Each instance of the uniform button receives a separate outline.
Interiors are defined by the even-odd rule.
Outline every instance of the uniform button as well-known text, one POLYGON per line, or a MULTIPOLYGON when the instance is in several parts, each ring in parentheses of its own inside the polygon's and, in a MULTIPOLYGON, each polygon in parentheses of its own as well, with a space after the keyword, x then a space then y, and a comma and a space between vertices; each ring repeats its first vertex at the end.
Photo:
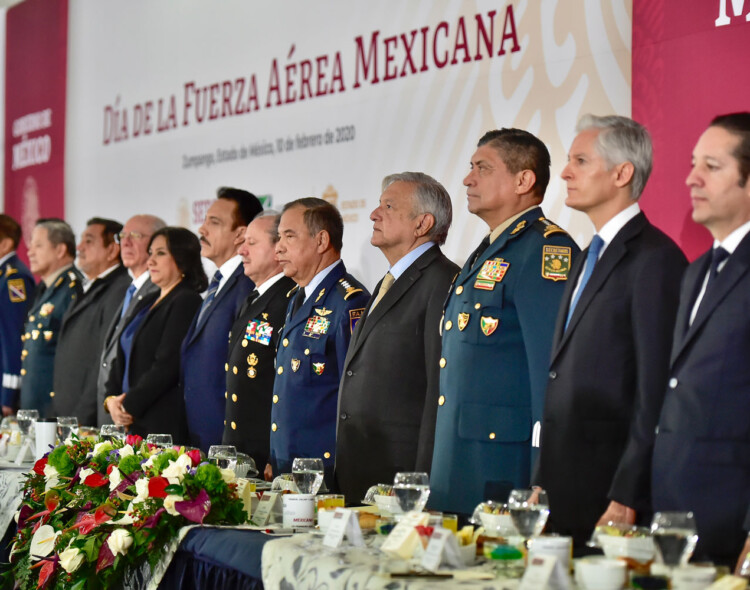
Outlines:
POLYGON ((478 310, 481 308, 481 304, 480 303, 476 303, 474 306, 475 309, 478 310))
POLYGON ((234 375, 236 375, 238 374, 238 370, 237 366, 233 366, 232 371, 234 375))
POLYGON ((557 376, 557 373, 554 371, 550 371, 549 374, 549 378, 553 380, 555 380, 557 376))
POLYGON ((40 329, 43 327, 43 323, 39 322, 41 323, 38 323, 38 328, 40 328, 40 329))
POLYGON ((107 362, 103 362, 102 365, 105 369, 107 366, 107 362))
POLYGON ((233 420, 231 423, 231 426, 232 430, 236 430, 236 424, 233 420))
POLYGON ((278 427, 276 423, 272 423, 271 428, 273 432, 276 432, 278 427))
POLYGON ((452 327, 452 321, 449 320, 445 322, 445 328, 446 330, 450 330, 452 327))
POLYGON ((309 347, 308 349, 305 349, 304 353, 305 355, 309 355, 310 353, 309 347))
POLYGON ((340 418, 342 420, 347 420, 349 416, 348 415, 348 414, 344 412, 345 413, 341 413, 340 418))
POLYGON ((224 422, 224 426, 226 426, 227 423, 225 419, 223 422, 224 422))
POLYGON ((279 397, 278 395, 274 395, 273 398, 273 404, 278 403, 279 399, 279 397))
POLYGON ((279 367, 277 371, 277 372, 279 375, 283 374, 283 367, 279 367))
POLYGON ((229 398, 228 397, 228 392, 225 391, 225 399, 229 398))
POLYGON ((238 399, 237 395, 235 394, 233 394, 232 397, 232 401, 236 403, 238 399))
POLYGON ((439 398, 438 402, 439 406, 443 406, 445 403, 445 396, 443 395, 442 394, 439 398))
POLYGON ((655 428, 655 434, 658 435, 659 433, 659 428, 658 424, 655 428))
POLYGON ((282 343, 284 347, 287 347, 289 343, 289 340, 286 338, 285 337, 282 343))
POLYGON ((55 394, 52 390, 49 395, 50 395, 51 398, 54 398, 55 394))
POLYGON ((330 452, 324 452, 323 456, 325 459, 329 459, 331 456, 330 452))
POLYGON ((248 341, 245 339, 243 339, 242 342, 242 347, 247 347, 248 345, 248 341))
POLYGON ((496 434, 493 432, 492 431, 489 435, 489 439, 492 440, 494 440, 496 438, 496 434))
POLYGON ((441 368, 445 368, 447 362, 445 358, 441 358, 439 362, 440 369, 441 368))
POLYGON ((35 320, 35 316, 30 316, 29 320, 32 322, 36 321, 35 320))
POLYGON ((353 372, 351 370, 347 370, 346 376, 347 375, 349 377, 353 376, 353 372))
POLYGON ((456 287, 455 293, 458 295, 462 294, 463 290, 463 286, 458 285, 460 286, 456 287))
POLYGON ((674 377, 669 380, 669 385, 670 389, 674 389, 676 388, 678 384, 678 380, 674 377))
POLYGON ((225 363, 225 371, 228 371, 229 370, 229 366, 228 363, 225 363))
POLYGON ((26 371, 23 367, 20 372, 20 373, 22 376, 26 375, 26 371))

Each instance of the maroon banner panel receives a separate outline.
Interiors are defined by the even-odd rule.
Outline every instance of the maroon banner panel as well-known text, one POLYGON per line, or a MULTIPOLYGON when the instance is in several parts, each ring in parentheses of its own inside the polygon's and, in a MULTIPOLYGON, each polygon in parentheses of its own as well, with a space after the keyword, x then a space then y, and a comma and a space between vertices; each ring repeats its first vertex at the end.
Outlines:
POLYGON ((19 221, 23 227, 24 241, 28 243, 35 221, 41 217, 64 217, 64 173, 68 6, 68 0, 27 0, 7 10, 6 20, 5 139, 5 212, 19 221))
POLYGON ((690 169, 692 151, 700 135, 715 115, 750 110, 750 76, 748 72, 748 57, 750 53, 750 0, 706 0, 686 3, 682 0, 635 0, 633 6, 632 112, 634 119, 644 124, 651 132, 654 144, 654 169, 641 203, 649 218, 678 242, 691 260, 709 248, 712 242, 709 232, 692 221, 689 189, 684 183, 690 169))

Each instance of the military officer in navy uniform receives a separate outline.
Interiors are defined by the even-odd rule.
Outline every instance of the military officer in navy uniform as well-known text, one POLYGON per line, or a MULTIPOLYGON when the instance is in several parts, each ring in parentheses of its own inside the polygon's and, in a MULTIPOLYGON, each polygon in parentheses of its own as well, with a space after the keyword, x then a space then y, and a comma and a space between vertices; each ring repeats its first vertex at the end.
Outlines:
POLYGON ((8 215, 0 214, 0 376, 2 380, 0 387, 0 402, 4 416, 12 414, 17 406, 21 379, 21 360, 22 342, 21 337, 28 307, 34 292, 34 281, 31 273, 24 263, 18 258, 15 251, 21 239, 21 226, 8 215))
POLYGON ((442 325, 442 348, 440 389, 431 477, 431 505, 436 509, 468 514, 484 499, 506 500, 510 489, 528 486, 543 408, 546 379, 555 319, 572 260, 579 250, 568 234, 546 218, 540 206, 549 180, 550 155, 542 142, 530 133, 516 129, 504 129, 483 135, 471 160, 471 169, 463 184, 467 185, 468 209, 488 224, 490 233, 466 262, 454 284, 445 309, 442 325))
POLYGON ((297 457, 323 457, 329 484, 334 464, 337 400, 341 372, 352 332, 370 297, 369 292, 348 273, 340 256, 343 234, 343 220, 337 209, 326 201, 316 198, 304 198, 285 204, 279 224, 279 241, 276 246, 277 258, 285 274, 297 283, 287 314, 276 359, 276 376, 271 421, 270 464, 266 470, 266 477, 291 470, 293 459, 297 457))
POLYGON ((281 267, 275 257, 275 245, 278 240, 278 212, 266 211, 257 216, 248 226, 239 250, 245 275, 256 285, 255 289, 246 299, 231 329, 228 358, 225 367, 226 375, 225 414, 222 444, 235 446, 238 450, 251 456, 261 470, 268 463, 272 400, 275 371, 274 363, 280 332, 284 323, 290 292, 296 285, 292 279, 284 276, 281 267))
POLYGON ((60 219, 40 219, 34 228, 28 253, 32 272, 41 277, 34 303, 28 313, 23 337, 24 341, 20 407, 39 410, 41 416, 46 416, 54 394, 53 387, 54 361, 59 332, 65 312, 82 292, 82 278, 73 265, 75 254, 75 237, 69 225, 60 219))

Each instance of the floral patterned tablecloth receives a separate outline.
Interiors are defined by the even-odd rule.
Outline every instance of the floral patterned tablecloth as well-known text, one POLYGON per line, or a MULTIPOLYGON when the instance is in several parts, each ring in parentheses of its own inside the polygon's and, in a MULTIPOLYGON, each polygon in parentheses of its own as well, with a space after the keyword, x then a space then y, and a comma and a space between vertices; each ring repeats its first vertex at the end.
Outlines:
POLYGON ((25 475, 28 471, 28 467, 20 467, 0 459, 0 538, 4 533, 13 520, 21 502, 21 492, 25 479, 25 475))

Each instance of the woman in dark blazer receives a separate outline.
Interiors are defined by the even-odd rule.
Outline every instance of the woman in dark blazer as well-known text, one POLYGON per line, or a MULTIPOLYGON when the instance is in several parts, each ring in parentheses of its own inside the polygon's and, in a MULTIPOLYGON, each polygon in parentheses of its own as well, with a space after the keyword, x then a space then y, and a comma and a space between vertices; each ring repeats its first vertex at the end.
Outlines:
POLYGON ((207 279, 201 264, 199 240, 193 233, 184 228, 166 227, 154 233, 150 241, 148 266, 152 282, 160 288, 160 294, 151 306, 143 309, 124 329, 120 338, 117 355, 107 385, 108 396, 104 404, 116 424, 123 424, 129 427, 129 432, 145 436, 151 433, 170 433, 175 444, 187 442, 187 431, 184 402, 178 387, 181 343, 195 314, 201 306, 200 292, 206 289, 207 279))

